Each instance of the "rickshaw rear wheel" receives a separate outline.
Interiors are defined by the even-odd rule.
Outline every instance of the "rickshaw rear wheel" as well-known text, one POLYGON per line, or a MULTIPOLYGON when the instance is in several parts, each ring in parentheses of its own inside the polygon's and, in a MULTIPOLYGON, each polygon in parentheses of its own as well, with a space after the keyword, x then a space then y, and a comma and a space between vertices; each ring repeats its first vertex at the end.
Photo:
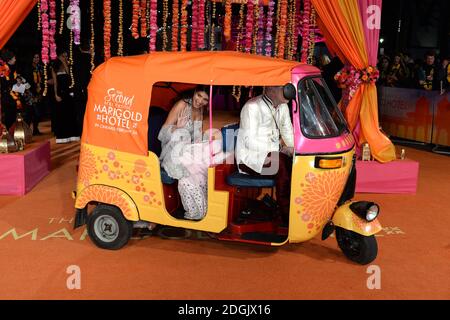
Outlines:
POLYGON ((120 209, 113 206, 103 204, 99 204, 93 211, 88 220, 87 230, 90 238, 97 246, 103 249, 114 250, 118 250, 128 243, 133 231, 133 223, 125 219, 120 209))
POLYGON ((364 236, 354 232, 336 226, 336 237, 338 245, 346 257, 351 260, 359 264, 364 265, 368 264, 375 260, 377 256, 378 248, 376 239, 374 235, 370 236, 364 236))

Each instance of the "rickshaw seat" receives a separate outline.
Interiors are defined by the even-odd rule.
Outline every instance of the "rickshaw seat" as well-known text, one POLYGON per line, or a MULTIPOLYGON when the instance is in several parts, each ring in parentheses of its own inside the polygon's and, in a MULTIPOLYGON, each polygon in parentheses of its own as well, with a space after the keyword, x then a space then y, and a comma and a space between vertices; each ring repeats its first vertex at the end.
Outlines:
POLYGON ((166 171, 162 168, 161 167, 160 173, 161 171, 161 180, 163 184, 168 185, 173 185, 176 181, 176 180, 170 177, 166 171))
POLYGON ((236 172, 226 177, 227 183, 232 186, 244 188, 272 188, 276 186, 276 181, 273 179, 262 177, 246 175, 239 172, 236 172))

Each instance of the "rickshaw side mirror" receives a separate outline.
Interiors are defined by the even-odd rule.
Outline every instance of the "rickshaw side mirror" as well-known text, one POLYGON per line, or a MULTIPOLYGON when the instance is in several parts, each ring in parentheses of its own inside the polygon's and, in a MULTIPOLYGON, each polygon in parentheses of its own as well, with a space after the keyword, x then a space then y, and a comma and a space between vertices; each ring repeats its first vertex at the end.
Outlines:
POLYGON ((283 89, 283 93, 285 98, 286 99, 290 101, 295 99, 296 97, 296 89, 294 85, 290 83, 284 85, 283 89))

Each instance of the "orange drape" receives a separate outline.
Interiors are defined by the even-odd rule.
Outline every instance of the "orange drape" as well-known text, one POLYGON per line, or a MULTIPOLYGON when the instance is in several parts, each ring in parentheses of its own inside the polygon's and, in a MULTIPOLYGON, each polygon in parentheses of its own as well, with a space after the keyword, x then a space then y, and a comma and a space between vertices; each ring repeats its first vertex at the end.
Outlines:
POLYGON ((37 0, 0 0, 0 50, 6 44, 9 39, 27 16, 37 2, 37 0))
MULTIPOLYGON (((345 64, 349 64, 358 69, 362 69, 369 66, 369 61, 365 37, 357 0, 311 0, 319 16, 319 24, 326 37, 327 44, 340 58, 345 64)), ((379 129, 377 91, 375 84, 362 84, 347 107, 345 113, 346 118, 352 131, 356 128, 359 119, 361 127, 361 131, 360 140, 369 142, 374 158, 381 162, 388 162, 396 159, 395 148, 392 143, 379 129)))

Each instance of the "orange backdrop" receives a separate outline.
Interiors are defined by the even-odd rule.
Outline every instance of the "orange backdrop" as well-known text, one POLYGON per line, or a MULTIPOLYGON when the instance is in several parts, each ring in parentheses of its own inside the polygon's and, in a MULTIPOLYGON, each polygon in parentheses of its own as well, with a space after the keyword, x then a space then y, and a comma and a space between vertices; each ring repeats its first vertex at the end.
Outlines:
POLYGON ((0 0, 0 10, 1 14, 0 19, 0 50, 6 44, 9 39, 27 16, 37 2, 37 0, 0 0))

